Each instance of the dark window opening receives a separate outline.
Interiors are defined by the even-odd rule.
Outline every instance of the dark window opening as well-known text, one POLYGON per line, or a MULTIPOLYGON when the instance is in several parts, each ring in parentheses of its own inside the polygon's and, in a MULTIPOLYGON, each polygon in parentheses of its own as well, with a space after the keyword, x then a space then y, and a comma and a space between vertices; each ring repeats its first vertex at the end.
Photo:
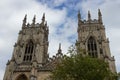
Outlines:
POLYGON ((28 62, 32 60, 33 50, 34 52, 33 48, 34 50, 34 45, 32 41, 31 40, 27 43, 29 44, 26 44, 25 52, 24 56, 23 61, 28 62))
POLYGON ((92 37, 90 37, 88 41, 88 46, 87 44, 88 48, 88 55, 92 57, 98 57, 97 50, 97 45, 95 39, 92 37))

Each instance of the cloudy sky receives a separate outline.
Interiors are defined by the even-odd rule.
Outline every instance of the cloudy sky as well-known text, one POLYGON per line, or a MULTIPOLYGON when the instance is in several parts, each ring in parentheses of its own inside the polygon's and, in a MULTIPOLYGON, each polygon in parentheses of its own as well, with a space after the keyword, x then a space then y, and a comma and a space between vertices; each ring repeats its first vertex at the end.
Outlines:
POLYGON ((41 18, 44 12, 46 15, 46 19, 48 23, 50 32, 49 37, 49 43, 50 41, 49 48, 49 53, 51 56, 55 54, 57 51, 59 43, 62 43, 63 54, 67 52, 67 48, 71 45, 74 44, 77 38, 77 14, 78 10, 80 10, 82 15, 82 19, 86 19, 88 10, 90 10, 92 18, 97 18, 97 14, 98 8, 101 9, 103 20, 106 30, 106 34, 110 41, 110 47, 112 56, 115 56, 116 62, 117 72, 120 72, 120 62, 119 64, 120 58, 120 33, 120 0, 1 0, 0 3, 0 56, 0 80, 2 80, 4 73, 5 68, 6 66, 7 60, 11 58, 13 50, 13 46, 15 43, 17 39, 19 30, 21 30, 22 21, 24 17, 24 16, 26 13, 28 18, 27 22, 31 23, 32 21, 33 16, 36 15, 37 19, 36 22, 39 23, 41 22, 41 18))

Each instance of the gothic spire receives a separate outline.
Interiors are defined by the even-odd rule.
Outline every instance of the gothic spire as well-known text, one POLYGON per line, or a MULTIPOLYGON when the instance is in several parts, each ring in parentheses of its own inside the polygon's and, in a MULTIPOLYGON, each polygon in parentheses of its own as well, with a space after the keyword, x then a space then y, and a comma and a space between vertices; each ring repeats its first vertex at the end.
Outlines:
POLYGON ((23 27, 25 27, 26 26, 27 14, 26 14, 23 20, 22 28, 23 27))
POLYGON ((91 19, 91 15, 89 10, 88 12, 88 21, 92 20, 91 19))
POLYGON ((59 50, 61 50, 61 43, 59 43, 59 50))
POLYGON ((26 13, 23 21, 26 23, 27 18, 27 14, 26 13))
POLYGON ((102 22, 102 15, 100 9, 98 9, 98 20, 101 24, 102 22))
POLYGON ((82 19, 81 18, 80 9, 78 12, 78 21, 82 19))
POLYGON ((36 16, 35 14, 32 21, 33 26, 35 24, 36 16))
POLYGON ((98 9, 98 15, 101 16, 102 16, 100 9, 98 9))
POLYGON ((45 21, 45 13, 43 13, 42 22, 43 24, 45 21))
POLYGON ((59 46, 58 53, 62 53, 61 47, 61 43, 59 43, 59 46))

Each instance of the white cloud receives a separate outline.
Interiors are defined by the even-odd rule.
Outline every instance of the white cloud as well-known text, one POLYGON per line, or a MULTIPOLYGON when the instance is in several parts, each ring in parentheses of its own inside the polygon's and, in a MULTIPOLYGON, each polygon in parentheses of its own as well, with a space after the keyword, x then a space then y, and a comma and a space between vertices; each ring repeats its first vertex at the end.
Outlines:
POLYGON ((54 5, 57 6, 58 6, 64 3, 65 2, 67 1, 65 0, 54 0, 54 5))
MULTIPOLYGON (((50 35, 54 34, 56 29, 55 28, 62 23, 64 23, 66 16, 66 9, 64 8, 60 10, 54 9, 49 8, 46 4, 43 4, 39 3, 35 0, 13 0, 11 1, 7 0, 3 0, 5 1, 1 1, 0 6, 1 6, 0 9, 1 13, 0 14, 0 29, 1 27, 0 32, 1 36, 0 38, 0 42, 1 56, 3 57, 0 57, 0 76, 1 74, 0 80, 4 79, 3 78, 4 73, 6 64, 8 59, 10 59, 12 54, 13 48, 14 43, 18 40, 17 39, 18 34, 17 34, 21 28, 22 22, 23 19, 25 14, 29 15, 28 16, 28 22, 32 23, 32 19, 34 15, 34 13, 37 17, 36 23, 37 22, 39 22, 40 24, 42 16, 45 11, 46 15, 46 19, 48 22, 49 27, 50 25, 50 35)), ((54 44, 50 44, 53 45, 54 45, 56 48, 57 42, 54 44)), ((52 52, 50 49, 49 52, 52 52)), ((52 41, 52 37, 51 40, 49 41, 52 41)), ((57 47, 58 49, 58 46, 57 47)))
POLYGON ((53 55, 54 54, 57 52, 59 43, 63 43, 60 45, 62 46, 62 50, 64 54, 67 53, 68 47, 72 46, 71 45, 75 43, 76 39, 75 37, 74 42, 74 43, 71 42, 70 39, 67 39, 72 35, 78 35, 76 33, 77 29, 76 31, 77 25, 75 24, 77 24, 74 19, 68 18, 67 18, 63 25, 64 26, 60 26, 63 28, 58 27, 56 31, 56 32, 60 32, 60 34, 55 34, 57 33, 52 34, 49 38, 50 38, 50 42, 49 49, 53 55), (53 45, 54 44, 56 45, 53 45))
MULTIPOLYGON (((36 22, 41 22, 41 19, 44 12, 46 13, 46 20, 47 20, 50 31, 49 40, 50 44, 49 45, 49 53, 52 53, 49 55, 52 55, 56 53, 57 52, 59 43, 62 43, 63 54, 67 52, 67 48, 72 44, 69 38, 71 35, 75 35, 77 32, 77 18, 72 19, 74 18, 67 17, 67 11, 69 7, 68 7, 69 5, 66 0, 54 0, 53 5, 54 6, 58 6, 64 3, 65 2, 67 6, 67 8, 63 7, 62 9, 55 9, 48 7, 48 4, 46 4, 38 3, 37 0, 2 0, 0 3, 0 35, 1 33, 0 40, 1 57, 0 58, 0 80, 2 80, 4 74, 3 74, 5 69, 5 65, 8 59, 10 59, 12 54, 13 48, 13 46, 17 39, 18 34, 17 34, 21 28, 23 18, 26 13, 28 16, 28 22, 32 23, 32 19, 35 13, 36 15, 36 22), (58 27, 62 24, 63 24, 62 28, 58 27), (55 34, 58 32, 57 31, 62 33, 60 34, 55 34)), ((90 10, 92 18, 97 18, 97 9, 100 8, 103 15, 103 23, 105 24, 107 35, 110 39, 110 44, 112 55, 114 55, 116 59, 117 70, 120 71, 120 63, 118 62, 120 58, 119 53, 119 46, 118 44, 120 40, 119 36, 120 32, 119 27, 120 16, 119 15, 120 11, 119 10, 120 6, 120 1, 118 0, 113 1, 113 0, 90 0, 85 0, 85 1, 78 3, 73 7, 71 8, 77 8, 74 10, 82 9, 82 14, 85 19, 84 15, 86 15, 88 10, 90 10)), ((75 40, 77 39, 72 39, 75 40)))

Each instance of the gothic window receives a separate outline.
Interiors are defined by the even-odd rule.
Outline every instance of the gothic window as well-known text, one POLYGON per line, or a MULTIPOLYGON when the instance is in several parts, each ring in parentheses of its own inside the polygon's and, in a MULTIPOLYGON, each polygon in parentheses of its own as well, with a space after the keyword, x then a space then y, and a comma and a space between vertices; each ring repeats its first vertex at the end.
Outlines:
POLYGON ((97 45, 95 39, 92 37, 91 36, 88 40, 88 46, 87 44, 88 50, 88 55, 95 58, 96 57, 98 57, 97 50, 97 45))
POLYGON ((23 74, 19 76, 18 77, 16 80, 28 80, 26 76, 23 74))
POLYGON ((26 44, 25 52, 23 61, 27 62, 32 60, 32 58, 34 46, 33 42, 31 40, 27 43, 29 44, 26 44))

